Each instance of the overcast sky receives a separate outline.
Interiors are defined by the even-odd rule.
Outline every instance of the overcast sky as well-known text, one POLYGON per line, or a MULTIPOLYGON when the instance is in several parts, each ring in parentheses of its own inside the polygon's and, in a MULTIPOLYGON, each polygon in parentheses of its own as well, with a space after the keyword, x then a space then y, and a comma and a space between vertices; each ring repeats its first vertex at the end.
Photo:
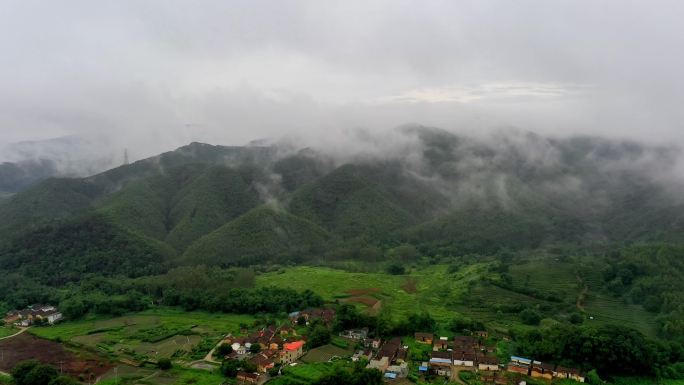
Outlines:
POLYGON ((220 144, 242 144, 254 139, 296 133, 303 137, 329 140, 355 129, 383 130, 409 122, 465 131, 512 127, 554 135, 578 133, 626 137, 663 142, 684 142, 684 22, 684 1, 595 0, 351 1, 166 0, 64 1, 1 0, 0 5, 0 144, 75 134, 102 134, 110 146, 129 147, 138 158, 196 140, 220 144))

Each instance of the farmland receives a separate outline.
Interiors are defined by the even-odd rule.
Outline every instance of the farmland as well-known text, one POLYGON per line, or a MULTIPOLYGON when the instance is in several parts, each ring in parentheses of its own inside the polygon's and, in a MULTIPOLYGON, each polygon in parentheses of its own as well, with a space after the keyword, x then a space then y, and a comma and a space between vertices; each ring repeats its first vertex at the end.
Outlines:
POLYGON ((91 374, 96 378, 105 373, 111 368, 111 364, 107 361, 95 355, 84 352, 75 352, 66 350, 62 344, 38 338, 29 334, 24 333, 15 337, 0 341, 0 349, 3 353, 3 359, 0 363, 0 369, 7 372, 18 363, 30 359, 37 359, 42 362, 51 364, 58 368, 62 368, 63 371, 76 377, 85 373, 91 374))
POLYGON ((431 266, 413 271, 408 276, 398 276, 379 273, 355 273, 323 267, 295 267, 279 272, 266 273, 257 277, 256 285, 285 287, 299 290, 310 289, 331 301, 338 300, 356 303, 371 309, 378 301, 382 302, 382 311, 398 319, 409 313, 423 310, 428 311, 438 320, 446 322, 453 314, 454 306, 468 291, 469 285, 480 277, 487 268, 485 263, 466 266, 455 274, 448 274, 446 266, 431 266))
POLYGON ((347 302, 366 310, 370 314, 386 314, 396 320, 411 312, 427 311, 440 323, 445 324, 458 313, 483 322, 492 328, 505 329, 515 326, 522 326, 518 317, 519 307, 528 307, 540 309, 550 315, 562 317, 573 312, 583 312, 586 316, 585 323, 594 325, 617 324, 632 327, 651 337, 655 337, 655 315, 644 310, 641 306, 626 304, 603 291, 601 285, 600 270, 593 261, 578 258, 561 261, 542 255, 532 255, 527 258, 511 265, 508 272, 511 278, 511 288, 498 286, 488 282, 487 278, 492 276, 488 269, 490 262, 479 262, 460 266, 456 272, 450 274, 447 265, 432 265, 412 269, 405 275, 390 275, 382 273, 353 272, 325 267, 300 266, 258 275, 256 281, 257 286, 267 286, 272 285, 300 290, 311 289, 329 301, 347 302), (534 292, 553 296, 553 299, 540 297, 534 292))
POLYGON ((40 337, 67 342, 106 354, 114 358, 125 358, 140 362, 147 360, 155 360, 162 357, 185 357, 195 359, 203 357, 207 345, 210 349, 221 336, 239 331, 240 324, 251 324, 254 320, 251 316, 239 315, 213 314, 201 312, 186 312, 165 308, 156 309, 111 319, 99 318, 64 323, 46 328, 33 328, 30 332, 40 337))
POLYGON ((330 345, 325 345, 311 350, 302 357, 301 360, 307 363, 326 362, 335 357, 341 358, 348 357, 353 353, 353 349, 344 349, 336 346, 330 345))

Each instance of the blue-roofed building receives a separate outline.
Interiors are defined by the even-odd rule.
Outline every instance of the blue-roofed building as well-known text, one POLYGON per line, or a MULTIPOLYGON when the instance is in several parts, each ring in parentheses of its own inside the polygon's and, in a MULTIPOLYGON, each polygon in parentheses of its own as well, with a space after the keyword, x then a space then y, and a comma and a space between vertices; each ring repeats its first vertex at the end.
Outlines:
POLYGON ((522 357, 516 356, 511 356, 511 362, 514 362, 525 365, 529 365, 533 362, 531 361, 533 360, 522 357))
POLYGON ((385 378, 391 379, 395 379, 397 378, 397 374, 392 372, 386 372, 384 375, 385 378))

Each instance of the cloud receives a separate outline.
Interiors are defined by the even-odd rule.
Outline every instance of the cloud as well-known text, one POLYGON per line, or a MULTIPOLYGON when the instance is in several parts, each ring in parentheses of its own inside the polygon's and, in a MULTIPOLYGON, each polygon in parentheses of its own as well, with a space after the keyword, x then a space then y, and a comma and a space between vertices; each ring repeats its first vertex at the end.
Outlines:
POLYGON ((455 85, 432 88, 423 88, 408 90, 397 95, 379 99, 376 103, 468 103, 491 100, 506 101, 514 100, 521 101, 525 99, 535 99, 558 98, 578 96, 589 87, 581 85, 565 85, 553 83, 500 82, 496 83, 487 83, 475 86, 461 86, 455 85))
POLYGON ((256 138, 296 135, 312 140, 331 141, 358 127, 378 131, 410 122, 472 132, 495 128, 517 127, 557 136, 588 134, 635 138, 655 142, 684 142, 684 111, 679 105, 684 98, 684 51, 672 48, 680 46, 684 28, 678 17, 684 10, 683 2, 668 0, 646 2, 614 0, 429 1, 318 1, 206 0, 200 4, 185 0, 124 0, 103 4, 85 0, 50 2, 31 0, 6 0, 0 6, 0 144, 68 135, 104 135, 101 145, 118 153, 129 147, 133 159, 168 150, 194 140, 226 144, 242 144, 256 138))

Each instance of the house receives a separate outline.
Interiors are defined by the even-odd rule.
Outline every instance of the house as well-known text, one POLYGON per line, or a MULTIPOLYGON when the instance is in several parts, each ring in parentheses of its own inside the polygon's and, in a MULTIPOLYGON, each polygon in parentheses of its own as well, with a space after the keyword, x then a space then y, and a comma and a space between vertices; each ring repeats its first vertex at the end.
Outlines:
POLYGON ((286 324, 287 325, 282 325, 278 331, 281 336, 293 335, 296 336, 297 334, 296 330, 291 326, 286 324))
POLYGON ((401 346, 401 342, 400 338, 396 337, 385 342, 382 346, 376 357, 379 359, 387 356, 389 363, 395 362, 398 352, 401 346))
POLYGON ((433 339, 434 337, 432 333, 415 333, 415 338, 416 342, 433 345, 433 339))
POLYGON ((456 336, 454 339, 454 350, 471 351, 480 350, 480 344, 478 339, 474 337, 470 336, 456 336))
POLYGON ((369 360, 369 362, 372 356, 372 351, 370 350, 362 351, 364 350, 360 350, 354 354, 351 358, 353 362, 359 361, 359 360, 363 358, 369 360))
POLYGON ((366 339, 368 335, 369 329, 367 328, 364 328, 360 329, 351 329, 340 333, 339 335, 346 338, 357 341, 366 339))
POLYGON ((468 352, 453 352, 453 361, 454 365, 459 367, 463 369, 467 369, 471 370, 475 368, 475 362, 478 356, 474 353, 468 352))
POLYGON ((259 375, 255 373, 250 373, 239 371, 237 374, 236 378, 238 383, 243 384, 256 384, 258 383, 259 375))
POLYGON ((25 327, 27 327, 37 322, 46 323, 51 325, 61 320, 63 317, 62 313, 55 307, 50 305, 33 305, 24 310, 8 312, 4 319, 5 323, 16 324, 25 327))
POLYGON ((563 366, 558 366, 554 372, 554 377, 558 378, 571 379, 580 382, 585 382, 585 376, 581 373, 579 369, 562 367, 563 366))
POLYGON ((366 368, 371 369, 376 369, 383 373, 386 371, 389 366, 389 361, 388 357, 381 357, 383 358, 371 360, 367 366, 366 368))
POLYGON ((379 349, 383 341, 379 338, 372 339, 368 338, 365 338, 363 342, 364 347, 368 348, 379 349))
POLYGON ((531 363, 532 365, 532 360, 523 357, 511 356, 511 359, 508 365, 507 370, 510 372, 518 373, 526 375, 530 374, 529 373, 531 363))
POLYGON ((5 324, 10 325, 14 324, 20 320, 20 317, 18 312, 16 311, 12 311, 7 313, 3 320, 5 324))
POLYGON ((261 353, 255 355, 248 360, 256 366, 258 372, 265 373, 270 369, 274 367, 275 365, 274 361, 265 354, 261 353))
POLYGON ((304 341, 297 341, 293 342, 284 344, 280 359, 282 363, 286 364, 293 363, 303 355, 303 351, 304 341))
POLYGON ((268 349, 273 350, 278 350, 282 347, 285 342, 285 340, 279 336, 275 336, 269 341, 268 345, 268 349))
POLYGON ((499 371, 499 359, 495 356, 481 356, 478 360, 478 370, 483 371, 499 371))
POLYGON ((487 339, 489 335, 487 331, 475 331, 473 334, 478 337, 483 339, 487 339))
POLYGON ((427 373, 429 368, 429 363, 427 362, 422 362, 418 368, 419 373, 427 373))
POLYGON ((447 350, 448 348, 448 337, 440 337, 439 339, 434 341, 433 350, 437 351, 438 350, 447 350))
POLYGON ((326 325, 330 325, 334 321, 336 313, 335 309, 324 309, 318 308, 316 309, 310 309, 298 312, 293 312, 288 315, 290 319, 293 323, 297 323, 300 317, 301 317, 305 320, 307 325, 314 320, 319 319, 323 321, 326 325))
POLYGON ((392 365, 388 367, 387 368, 385 374, 394 374, 394 376, 390 376, 390 378, 404 378, 408 376, 408 363, 405 362, 399 365, 392 365))
POLYGON ((231 344, 231 346, 233 350, 237 355, 241 356, 247 354, 248 349, 245 345, 240 342, 236 341, 231 344))
POLYGON ((555 367, 553 364, 538 362, 540 361, 533 361, 532 364, 530 374, 532 377, 539 378, 543 378, 551 380, 554 376, 555 371, 555 367))
POLYGON ((447 376, 451 376, 451 368, 453 363, 452 358, 452 353, 450 352, 434 351, 431 353, 431 357, 429 361, 429 365, 430 369, 439 375, 447 376))

